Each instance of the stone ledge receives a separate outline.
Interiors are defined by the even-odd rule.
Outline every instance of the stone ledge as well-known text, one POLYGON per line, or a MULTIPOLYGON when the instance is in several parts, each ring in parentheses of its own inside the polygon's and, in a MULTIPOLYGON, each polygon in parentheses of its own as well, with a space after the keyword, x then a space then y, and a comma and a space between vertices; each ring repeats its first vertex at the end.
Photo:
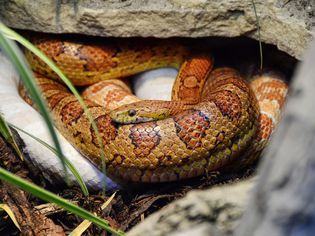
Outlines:
MULTIPOLYGON (((88 1, 52 1, 10 0, 6 1, 2 0, 0 6, 0 20, 9 26, 14 28, 56 33, 74 33, 103 36, 124 37, 138 36, 143 37, 171 37, 175 36, 184 37, 201 37, 216 36, 233 37, 243 35, 256 39, 258 38, 256 21, 251 0, 237 0, 215 1, 205 0, 185 1, 175 0, 169 1, 163 0, 149 3, 145 0, 105 1, 100 0, 88 1)), ((284 51, 296 58, 301 59, 303 52, 313 37, 313 33, 307 27, 312 24, 312 18, 299 17, 302 14, 291 14, 298 9, 295 5, 290 8, 282 7, 280 0, 256 0, 256 7, 261 20, 261 37, 263 42, 277 45, 279 49, 284 51)))
POLYGON ((198 191, 191 191, 183 198, 173 202, 150 216, 144 221, 136 226, 127 233, 128 236, 132 236, 149 235, 153 236, 168 235, 196 235, 200 236, 209 235, 231 235, 234 230, 238 225, 248 201, 249 195, 254 183, 254 178, 242 181, 214 187, 206 190, 198 191))

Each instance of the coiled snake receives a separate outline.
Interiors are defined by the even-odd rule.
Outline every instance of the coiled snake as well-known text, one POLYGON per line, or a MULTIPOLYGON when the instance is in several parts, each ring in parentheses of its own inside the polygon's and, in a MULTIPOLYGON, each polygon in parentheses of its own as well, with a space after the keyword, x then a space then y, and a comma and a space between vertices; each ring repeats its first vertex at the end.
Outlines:
MULTIPOLYGON (((287 91, 287 85, 281 80, 271 74, 262 75, 248 83, 242 79, 238 72, 230 68, 220 68, 212 70, 213 64, 212 58, 206 55, 192 55, 187 48, 173 41, 143 40, 129 43, 112 40, 98 44, 79 43, 75 41, 43 37, 35 39, 33 43, 58 65, 75 85, 91 85, 83 94, 85 102, 97 125, 104 146, 107 174, 115 179, 136 182, 167 182, 199 176, 211 171, 217 170, 237 162, 236 166, 250 163, 265 146, 273 129, 278 120, 287 91), (142 101, 131 94, 129 89, 119 79, 146 70, 164 66, 181 67, 172 90, 172 101, 142 101)), ((101 166, 100 150, 95 133, 77 100, 57 79, 56 75, 39 59, 30 52, 26 52, 26 56, 34 71, 39 85, 52 113, 57 127, 70 142, 84 155, 97 165, 101 166)), ((28 100, 24 90, 20 89, 21 96, 28 100)))

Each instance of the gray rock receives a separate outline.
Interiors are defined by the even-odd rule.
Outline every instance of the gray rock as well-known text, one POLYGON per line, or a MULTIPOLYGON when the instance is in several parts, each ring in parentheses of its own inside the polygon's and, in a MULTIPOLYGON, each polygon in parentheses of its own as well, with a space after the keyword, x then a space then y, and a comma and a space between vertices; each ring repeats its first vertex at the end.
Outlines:
POLYGON ((247 200, 254 181, 252 179, 231 184, 224 185, 201 191, 190 191, 185 198, 176 201, 165 207, 156 213, 149 216, 145 221, 134 227, 131 231, 127 233, 128 236, 149 235, 153 236, 162 235, 214 235, 231 234, 236 227, 243 213, 244 209, 247 204, 247 200))
POLYGON ((281 236, 310 236, 315 235, 315 200, 314 196, 315 182, 315 112, 314 94, 315 82, 314 78, 315 70, 314 64, 315 58, 315 40, 309 49, 302 64, 291 85, 290 96, 287 103, 283 119, 278 128, 268 149, 267 149, 259 170, 260 174, 257 180, 257 184, 250 199, 248 208, 235 235, 240 236, 262 236, 266 235, 281 236))
MULTIPOLYGON (((60 1, 6 0, 0 0, 0 20, 9 26, 16 28, 47 32, 62 33, 77 33, 93 35, 123 37, 140 36, 169 37, 174 36, 193 37, 216 36, 232 37, 244 35, 258 40, 257 24, 251 0, 173 0, 169 1, 165 0, 158 1, 138 0, 102 1, 104 0, 60 1)), ((299 59, 313 36, 310 28, 314 22, 312 15, 314 6, 311 0, 305 1, 292 1, 294 4, 287 0, 255 0, 261 26, 261 38, 263 42, 276 45, 282 50, 299 59)))

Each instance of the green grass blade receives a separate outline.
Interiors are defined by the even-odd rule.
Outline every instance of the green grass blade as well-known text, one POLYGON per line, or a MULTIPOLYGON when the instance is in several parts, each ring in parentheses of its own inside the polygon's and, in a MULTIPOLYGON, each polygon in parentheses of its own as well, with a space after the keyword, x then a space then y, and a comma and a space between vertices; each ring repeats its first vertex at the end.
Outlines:
POLYGON ((47 56, 38 49, 26 39, 12 30, 2 24, 0 24, 0 31, 1 31, 8 37, 15 40, 25 47, 37 56, 51 68, 60 78, 74 95, 76 97, 88 118, 95 132, 97 139, 97 141, 100 147, 100 154, 102 161, 102 170, 105 175, 105 160, 104 149, 103 144, 100 137, 99 132, 92 116, 82 98, 71 82, 55 64, 55 63, 50 60, 47 56))
MULTIPOLYGON (((88 190, 81 176, 66 156, 62 157, 64 158, 66 165, 73 174, 75 177, 82 191, 85 196, 88 196, 89 194, 88 190)), ((10 124, 10 126, 19 131, 29 136, 47 148, 55 154, 57 155, 57 150, 53 147, 48 144, 42 140, 23 130, 16 126, 12 124, 10 124)))
POLYGON ((62 198, 46 190, 19 177, 0 167, 0 179, 16 186, 24 190, 45 201, 53 203, 74 214, 90 221, 111 233, 119 236, 123 236, 124 234, 123 232, 115 230, 109 226, 108 222, 96 216, 92 213, 82 208, 77 206, 62 198))
POLYGON ((256 5, 254 1, 255 0, 251 0, 253 6, 254 14, 255 12, 256 21, 258 32, 259 43, 260 59, 260 69, 263 69, 263 52, 262 48, 261 33, 260 21, 258 16, 257 14, 256 5))
POLYGON ((47 106, 40 94, 38 87, 36 85, 31 72, 23 58, 23 56, 15 44, 10 40, 5 37, 1 29, 6 26, 0 23, 0 46, 4 51, 7 55, 19 73, 24 84, 32 99, 36 104, 38 109, 41 113, 46 123, 57 151, 59 157, 62 162, 66 175, 66 181, 68 181, 66 168, 65 161, 63 158, 62 150, 55 131, 53 125, 53 123, 48 111, 47 106))
MULTIPOLYGON (((87 220, 85 220, 79 224, 69 235, 70 236, 80 236, 88 229, 91 224, 91 222, 87 220)), ((114 192, 107 200, 101 207, 100 206, 101 210, 103 210, 107 207, 114 198, 116 194, 116 192, 114 192)), ((97 214, 95 213, 94 213, 95 215, 97 214)))
POLYGON ((23 155, 17 144, 9 127, 7 123, 4 118, 3 118, 0 113, 0 133, 5 139, 14 149, 17 154, 20 158, 21 160, 25 160, 24 159, 23 155))

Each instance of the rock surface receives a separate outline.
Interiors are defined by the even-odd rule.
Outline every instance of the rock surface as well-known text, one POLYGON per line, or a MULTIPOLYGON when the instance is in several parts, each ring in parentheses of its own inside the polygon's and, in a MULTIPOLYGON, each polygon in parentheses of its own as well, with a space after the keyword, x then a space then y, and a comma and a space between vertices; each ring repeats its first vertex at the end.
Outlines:
POLYGON ((302 64, 291 85, 290 91, 291 95, 287 103, 283 119, 278 128, 260 166, 260 174, 257 180, 257 184, 250 199, 247 212, 241 222, 240 226, 236 232, 235 236, 262 236, 266 235, 281 236, 293 235, 306 236, 310 236, 314 235, 315 229, 315 200, 314 196, 315 180, 315 131, 314 94, 315 82, 314 77, 315 69, 314 65, 315 57, 315 40, 308 51, 302 64))
MULTIPOLYGON (((165 0, 158 1, 136 0, 105 1, 101 0, 63 1, 0 0, 0 20, 7 25, 15 28, 57 33, 77 33, 103 36, 126 37, 139 36, 170 37, 174 36, 191 37, 217 36, 232 37, 244 35, 258 40, 257 24, 251 0, 228 0, 224 1, 218 0, 173 0, 169 1, 165 0)), ((255 0, 256 8, 261 22, 261 41, 276 45, 282 50, 299 59, 313 36, 310 28, 314 23, 314 5, 311 0, 301 1, 275 0, 255 0)))
POLYGON ((238 182, 231 184, 219 186, 207 190, 199 191, 190 191, 185 198, 176 201, 156 213, 151 215, 142 223, 134 227, 131 231, 127 233, 128 236, 149 235, 153 236, 162 235, 214 235, 231 234, 238 224, 240 219, 243 214, 254 180, 249 178, 249 180, 238 182))

